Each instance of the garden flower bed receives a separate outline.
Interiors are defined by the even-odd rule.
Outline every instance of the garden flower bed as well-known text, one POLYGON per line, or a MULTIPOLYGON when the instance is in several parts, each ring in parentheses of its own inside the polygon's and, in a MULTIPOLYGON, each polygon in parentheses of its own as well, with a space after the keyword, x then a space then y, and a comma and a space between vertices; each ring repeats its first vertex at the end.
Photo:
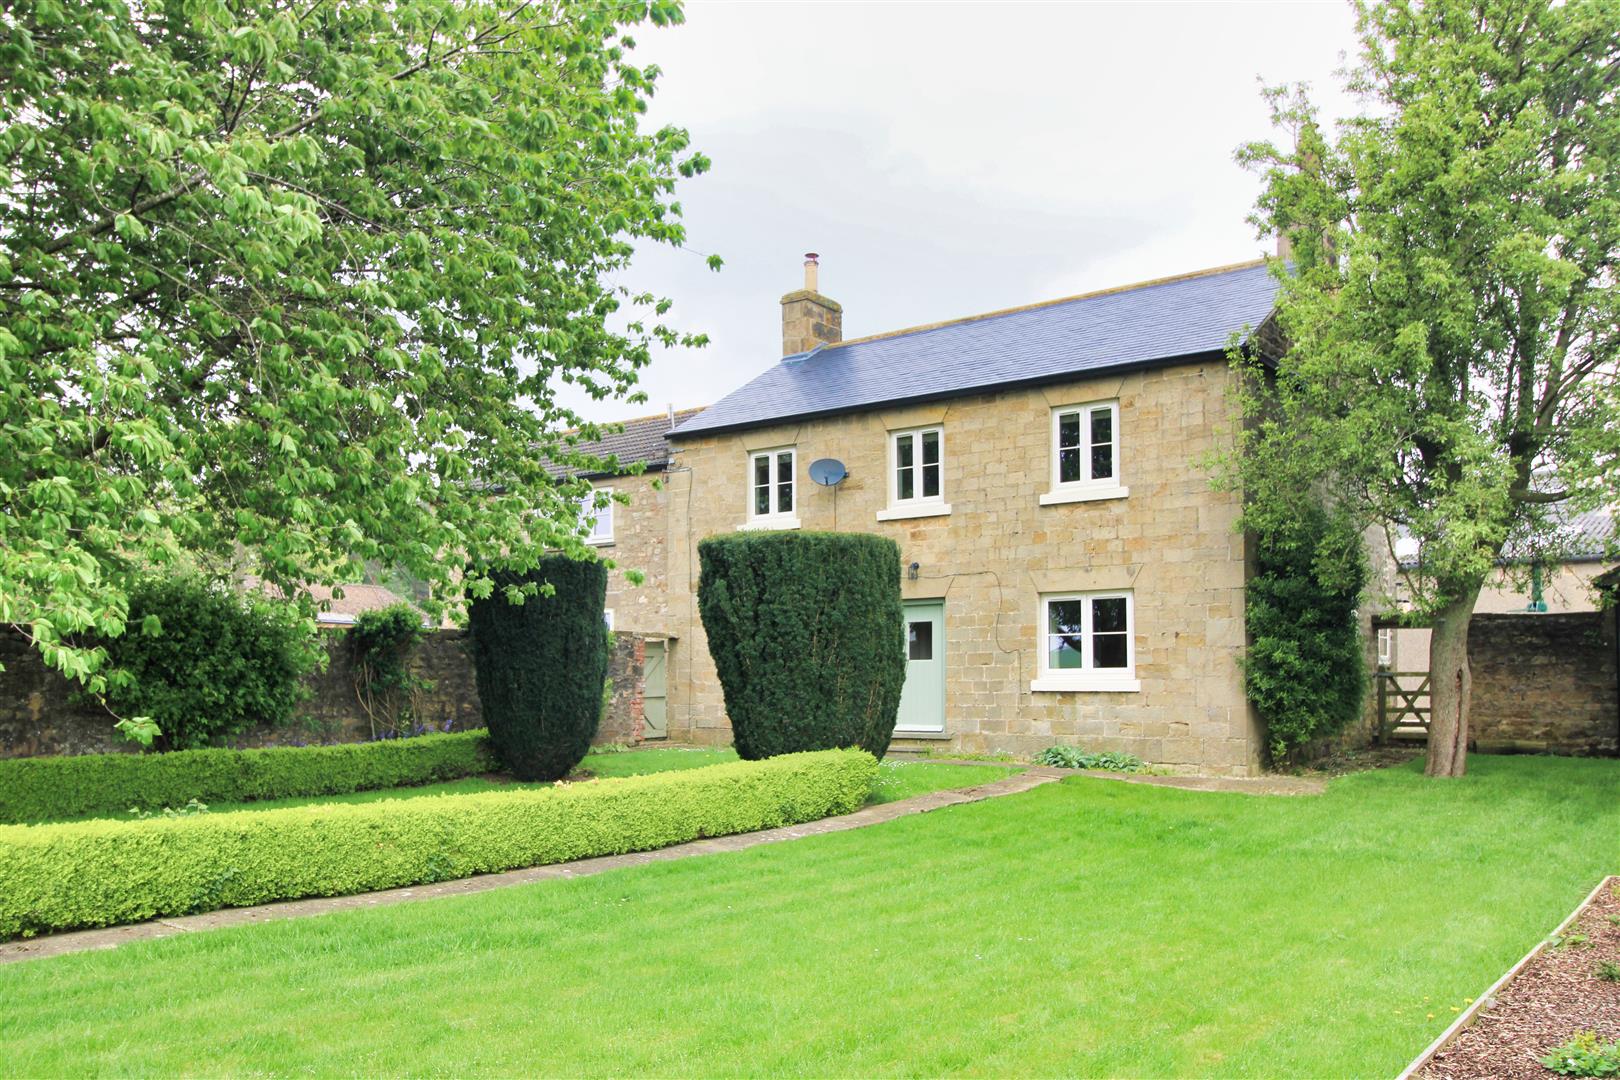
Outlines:
POLYGON ((1583 1071, 1580 1052, 1559 1051, 1573 1042, 1599 1048, 1620 1041, 1620 878, 1611 877, 1599 887, 1573 920, 1526 959, 1505 985, 1487 998, 1468 1022, 1413 1074, 1425 1080, 1544 1080, 1558 1073, 1573 1076, 1615 1076, 1615 1071, 1583 1071))

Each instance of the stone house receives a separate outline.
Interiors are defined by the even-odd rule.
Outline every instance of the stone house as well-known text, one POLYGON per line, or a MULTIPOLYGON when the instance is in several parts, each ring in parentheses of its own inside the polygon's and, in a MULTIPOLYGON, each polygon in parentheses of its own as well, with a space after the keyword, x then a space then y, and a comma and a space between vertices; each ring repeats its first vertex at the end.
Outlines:
POLYGON ((842 307, 819 292, 813 255, 807 259, 805 287, 782 298, 783 360, 707 409, 630 421, 622 434, 589 450, 646 466, 642 476, 597 476, 592 483, 629 498, 597 524, 595 540, 616 565, 609 601, 614 625, 661 638, 665 668, 650 692, 670 739, 724 743, 731 737, 696 603, 697 543, 706 536, 742 529, 860 530, 890 536, 901 547, 907 622, 908 675, 895 747, 1030 753, 1059 742, 1122 751, 1189 772, 1242 775, 1258 771, 1263 738, 1242 689, 1243 607, 1250 557, 1234 493, 1214 491, 1201 462, 1226 444, 1235 379, 1225 349, 1265 321, 1276 285, 1262 260, 848 341, 841 339, 842 307), (640 586, 623 576, 629 568, 647 574, 640 586))
POLYGON ((670 597, 669 552, 685 514, 672 508, 667 478, 673 459, 667 436, 674 426, 699 414, 702 409, 671 410, 622 422, 615 433, 578 445, 581 452, 613 462, 619 468, 585 475, 596 495, 583 512, 586 539, 615 569, 609 576, 604 616, 610 629, 635 635, 637 654, 632 660, 641 666, 642 684, 636 706, 639 738, 667 738, 665 688, 668 650, 673 643, 670 597), (644 575, 640 581, 632 580, 631 573, 644 575))

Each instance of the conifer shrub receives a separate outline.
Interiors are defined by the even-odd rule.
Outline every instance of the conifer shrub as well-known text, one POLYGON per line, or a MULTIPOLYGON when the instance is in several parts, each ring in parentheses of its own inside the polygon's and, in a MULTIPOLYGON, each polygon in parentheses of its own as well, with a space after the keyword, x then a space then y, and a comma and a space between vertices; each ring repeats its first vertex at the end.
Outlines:
POLYGON ((491 595, 468 606, 476 679, 483 714, 493 748, 505 767, 523 781, 553 781, 566 775, 583 759, 597 731, 609 658, 609 640, 604 618, 607 573, 604 564, 559 556, 549 557, 528 573, 497 572, 490 575, 495 587, 491 595))
POLYGON ((1352 524, 1315 505, 1306 505, 1292 526, 1257 537, 1256 571, 1246 588, 1246 617, 1253 642, 1244 661, 1246 690, 1267 729, 1268 749, 1274 762, 1284 761, 1310 742, 1337 734, 1360 715, 1367 681, 1365 648, 1356 612, 1368 573, 1362 537, 1352 524))
POLYGON ((794 532, 744 533, 710 538, 700 542, 699 610, 721 684, 738 754, 747 760, 809 750, 860 747, 881 759, 893 734, 905 672, 899 550, 894 541, 868 534, 794 532))

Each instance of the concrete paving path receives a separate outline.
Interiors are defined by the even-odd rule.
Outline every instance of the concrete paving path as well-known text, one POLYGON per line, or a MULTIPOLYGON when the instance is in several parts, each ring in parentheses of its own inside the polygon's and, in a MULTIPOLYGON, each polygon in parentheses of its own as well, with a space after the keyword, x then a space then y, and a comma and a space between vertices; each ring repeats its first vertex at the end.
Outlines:
POLYGON ((1035 767, 1008 778, 973 787, 939 791, 864 808, 853 813, 781 828, 693 841, 650 851, 598 857, 455 880, 339 897, 311 898, 162 919, 115 927, 66 932, 0 944, 0 963, 115 947, 130 942, 170 937, 198 931, 390 905, 417 900, 464 895, 547 880, 587 876, 621 868, 716 853, 742 850, 760 845, 859 828, 933 810, 1023 792, 1074 774, 1069 770, 1035 767))
MULTIPOLYGON (((1122 772, 1098 769, 1062 770, 1049 770, 1065 776, 1076 775, 1091 778, 1187 790, 1282 796, 1322 794, 1326 789, 1326 782, 1317 778, 1267 774, 1253 777, 1211 777, 1122 772)), ((928 760, 935 764, 978 765, 993 764, 997 762, 984 760, 937 758, 928 760)), ((1008 767, 1017 767, 1015 762, 1007 762, 1008 767)))

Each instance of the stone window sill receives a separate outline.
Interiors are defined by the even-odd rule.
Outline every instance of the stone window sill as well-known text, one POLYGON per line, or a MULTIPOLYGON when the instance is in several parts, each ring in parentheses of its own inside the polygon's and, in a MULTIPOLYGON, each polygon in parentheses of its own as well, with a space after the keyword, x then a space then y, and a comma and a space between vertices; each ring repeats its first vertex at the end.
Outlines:
POLYGON ((752 519, 741 524, 737 527, 738 531, 796 530, 801 528, 801 521, 795 516, 775 516, 752 519))
POLYGON ((1114 485, 1104 486, 1064 488, 1059 488, 1039 496, 1039 506, 1120 499, 1128 497, 1129 487, 1114 485))
POLYGON ((915 505, 902 505, 887 508, 876 512, 876 521, 888 521, 941 516, 947 516, 951 514, 952 509, 949 503, 924 503, 915 505))
POLYGON ((595 547, 610 547, 615 545, 615 540, 610 536, 605 538, 587 538, 585 542, 587 545, 595 547))
POLYGON ((893 739, 916 740, 948 740, 953 737, 949 732, 937 730, 911 730, 896 728, 893 733, 893 739))
POLYGON ((1141 687, 1140 680, 1115 677, 1102 678, 1048 675, 1033 680, 1030 685, 1031 692, 1095 692, 1116 693, 1139 692, 1141 687))

